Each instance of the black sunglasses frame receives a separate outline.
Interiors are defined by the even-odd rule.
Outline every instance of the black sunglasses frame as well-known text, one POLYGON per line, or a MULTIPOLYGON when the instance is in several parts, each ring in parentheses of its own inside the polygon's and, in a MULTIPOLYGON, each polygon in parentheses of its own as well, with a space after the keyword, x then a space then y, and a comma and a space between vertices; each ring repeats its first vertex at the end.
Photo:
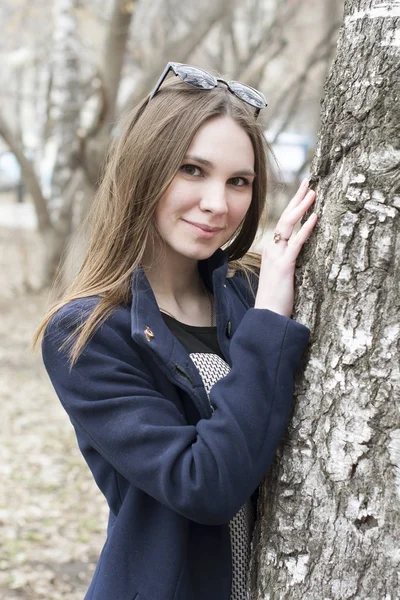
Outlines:
POLYGON ((218 86, 218 82, 225 84, 229 91, 241 100, 255 109, 255 118, 257 118, 261 109, 267 107, 266 99, 262 93, 249 85, 234 81, 229 82, 221 78, 217 78, 212 75, 203 69, 182 63, 168 62, 155 86, 149 96, 148 103, 149 103, 159 90, 170 71, 171 71, 185 83, 193 87, 207 91, 207 89, 213 89, 218 86), (195 85, 184 80, 179 74, 178 67, 189 67, 195 71, 198 71, 205 74, 214 83, 213 88, 207 88, 200 85, 195 85), (232 85, 240 86, 247 92, 251 92, 260 99, 262 106, 257 105, 250 102, 242 97, 231 87, 232 85))

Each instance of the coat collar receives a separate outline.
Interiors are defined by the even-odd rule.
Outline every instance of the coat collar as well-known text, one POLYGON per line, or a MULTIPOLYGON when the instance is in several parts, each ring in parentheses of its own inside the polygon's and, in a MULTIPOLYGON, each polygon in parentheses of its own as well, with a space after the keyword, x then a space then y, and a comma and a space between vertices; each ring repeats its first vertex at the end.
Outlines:
MULTIPOLYGON (((187 353, 181 345, 172 334, 165 323, 160 311, 152 289, 143 268, 139 267, 134 271, 132 279, 131 333, 134 340, 144 347, 148 348, 157 355, 163 365, 170 369, 176 363, 183 364, 190 368, 191 362, 187 353)), ((218 309, 221 304, 218 298, 222 283, 226 277, 228 265, 228 254, 219 248, 210 258, 199 262, 199 271, 206 285, 214 291, 217 308, 217 325, 219 316, 218 309)))
MULTIPOLYGON (((142 267, 134 271, 132 279, 131 335, 136 342, 156 359, 157 367, 173 382, 190 393, 201 417, 210 418, 210 407, 207 396, 200 374, 186 350, 165 324, 152 289, 142 267)), ((199 262, 199 271, 205 283, 213 290, 216 304, 217 332, 220 339, 225 318, 222 291, 227 272, 228 260, 227 254, 221 250, 217 250, 209 259, 199 262)))

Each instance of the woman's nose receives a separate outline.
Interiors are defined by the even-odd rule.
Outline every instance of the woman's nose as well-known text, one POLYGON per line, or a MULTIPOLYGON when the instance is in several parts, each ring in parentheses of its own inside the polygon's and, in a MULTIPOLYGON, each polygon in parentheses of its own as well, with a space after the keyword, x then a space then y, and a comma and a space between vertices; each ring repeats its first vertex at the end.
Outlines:
POLYGON ((204 186, 200 203, 200 208, 205 211, 210 211, 214 213, 221 214, 225 214, 228 210, 227 197, 225 183, 221 184, 220 182, 210 182, 204 186))

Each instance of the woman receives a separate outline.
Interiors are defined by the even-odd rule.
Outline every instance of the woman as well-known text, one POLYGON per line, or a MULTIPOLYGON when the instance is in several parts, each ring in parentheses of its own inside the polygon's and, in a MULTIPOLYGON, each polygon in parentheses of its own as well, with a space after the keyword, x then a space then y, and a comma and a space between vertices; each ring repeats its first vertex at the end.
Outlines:
POLYGON ((110 507, 108 535, 85 600, 245 600, 246 579, 256 491, 271 462, 290 415, 294 375, 309 336, 308 328, 290 319, 293 305, 293 277, 296 257, 317 222, 313 214, 294 235, 293 228, 316 199, 305 181, 280 218, 274 237, 266 243, 258 272, 252 255, 245 256, 254 239, 265 204, 266 184, 265 138, 255 117, 266 104, 262 94, 240 83, 229 84, 193 67, 169 62, 153 92, 129 116, 110 153, 104 178, 89 215, 92 231, 84 264, 63 300, 52 309, 41 324, 36 339, 43 333, 43 358, 52 383, 75 429, 80 449, 110 507), (163 82, 171 70, 179 79, 163 82))

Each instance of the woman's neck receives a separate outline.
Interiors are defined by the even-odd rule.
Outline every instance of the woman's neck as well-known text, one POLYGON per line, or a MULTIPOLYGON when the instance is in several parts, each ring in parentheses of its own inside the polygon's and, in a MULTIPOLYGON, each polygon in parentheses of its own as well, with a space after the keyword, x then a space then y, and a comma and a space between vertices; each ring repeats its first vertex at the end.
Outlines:
POLYGON ((210 326, 212 322, 213 310, 212 306, 213 300, 211 292, 206 289, 198 269, 198 261, 186 259, 178 263, 165 260, 159 260, 147 265, 145 261, 143 265, 146 276, 151 286, 160 309, 180 321, 189 325, 210 326))

